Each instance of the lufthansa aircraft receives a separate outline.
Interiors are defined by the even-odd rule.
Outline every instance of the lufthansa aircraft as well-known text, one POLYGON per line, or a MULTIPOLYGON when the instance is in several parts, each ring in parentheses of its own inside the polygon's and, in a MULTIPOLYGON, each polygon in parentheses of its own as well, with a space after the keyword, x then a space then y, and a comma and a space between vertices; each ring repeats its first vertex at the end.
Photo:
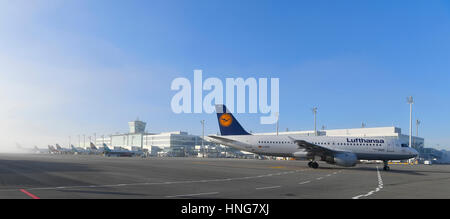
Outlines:
POLYGON ((414 149, 409 147, 396 139, 380 137, 369 138, 363 137, 340 137, 318 136, 274 135, 252 135, 243 129, 239 123, 224 105, 216 105, 216 109, 221 135, 212 135, 208 136, 216 143, 228 146, 241 150, 250 152, 261 155, 286 157, 290 157, 310 160, 308 166, 315 169, 319 167, 316 159, 335 165, 347 167, 355 166, 358 160, 382 160, 384 163, 384 170, 389 171, 388 160, 402 160, 416 157, 419 153, 414 149))

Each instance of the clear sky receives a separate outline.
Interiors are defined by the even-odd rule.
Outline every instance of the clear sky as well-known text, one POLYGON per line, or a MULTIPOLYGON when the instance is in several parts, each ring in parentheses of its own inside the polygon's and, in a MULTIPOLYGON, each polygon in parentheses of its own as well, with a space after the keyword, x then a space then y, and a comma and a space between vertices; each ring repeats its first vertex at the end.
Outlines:
MULTIPOLYGON (((405 98, 411 95, 415 97, 414 118, 422 121, 418 135, 426 138, 426 146, 450 149, 450 3, 446 1, 379 0, 375 1, 319 0, 310 1, 224 0, 122 0, 0 0, 0 142, 2 149, 11 146, 17 142, 25 146, 67 143, 70 135, 74 143, 78 135, 109 134, 127 131, 127 122, 138 118, 148 122, 148 132, 181 130, 196 134, 201 134, 200 119, 206 119, 206 133, 217 133, 218 127, 215 114, 174 114, 170 107, 171 98, 176 92, 170 90, 171 81, 177 77, 192 78, 194 69, 202 69, 204 77, 218 77, 224 80, 228 77, 280 77, 280 130, 313 130, 312 106, 318 106, 318 126, 325 125, 328 129, 341 128, 359 128, 364 121, 368 127, 397 126, 406 134, 409 128, 409 108, 405 98)), ((239 114, 238 118, 247 130, 255 132, 275 131, 275 125, 259 125, 259 115, 239 114)))

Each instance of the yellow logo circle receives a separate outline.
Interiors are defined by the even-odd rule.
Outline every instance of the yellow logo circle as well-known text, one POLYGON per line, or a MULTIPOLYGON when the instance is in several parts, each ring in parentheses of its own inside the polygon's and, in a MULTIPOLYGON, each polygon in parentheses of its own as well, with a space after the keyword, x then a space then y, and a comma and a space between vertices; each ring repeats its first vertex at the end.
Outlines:
POLYGON ((222 115, 219 120, 220 125, 224 127, 228 127, 232 124, 232 120, 233 120, 231 115, 226 113, 222 115))

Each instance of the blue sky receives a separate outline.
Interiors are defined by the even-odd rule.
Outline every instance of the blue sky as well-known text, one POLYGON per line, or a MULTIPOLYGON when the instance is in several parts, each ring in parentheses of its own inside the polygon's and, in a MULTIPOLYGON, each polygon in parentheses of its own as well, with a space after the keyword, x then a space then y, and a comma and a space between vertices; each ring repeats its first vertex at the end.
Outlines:
MULTIPOLYGON (((78 134, 99 135, 127 131, 127 122, 137 117, 148 122, 148 131, 153 132, 180 130, 201 134, 200 120, 205 118, 207 133, 216 133, 218 129, 215 114, 173 114, 170 108, 170 101, 175 92, 170 90, 171 81, 178 77, 192 78, 194 69, 202 69, 204 77, 218 77, 224 80, 229 77, 280 77, 280 126, 282 130, 309 130, 313 128, 312 106, 319 107, 318 125, 330 128, 358 128, 363 121, 370 127, 398 125, 407 134, 409 125, 409 108, 406 102, 406 96, 415 96, 414 117, 423 121, 418 134, 425 137, 427 146, 450 149, 449 125, 450 89, 450 3, 446 1, 296 1, 234 0, 221 1, 201 0, 124 1, 98 0, 38 0, 30 2, 23 0, 0 0, 0 113, 0 143, 5 147, 15 143, 44 146, 58 142, 67 143, 69 135, 74 139, 78 134)), ((259 115, 241 114, 237 116, 247 129, 256 132, 274 131, 274 125, 259 125, 259 115)))

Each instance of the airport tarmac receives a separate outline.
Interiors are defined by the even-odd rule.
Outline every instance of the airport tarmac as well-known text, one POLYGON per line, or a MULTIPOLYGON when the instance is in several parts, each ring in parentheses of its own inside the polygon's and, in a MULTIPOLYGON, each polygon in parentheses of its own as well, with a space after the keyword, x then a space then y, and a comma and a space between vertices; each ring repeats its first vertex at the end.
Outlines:
POLYGON ((382 171, 382 164, 364 164, 351 168, 342 168, 320 162, 321 167, 317 169, 309 169, 305 161, 248 160, 236 159, 167 158, 110 158, 99 156, 55 155, 35 155, 4 154, 0 156, 0 199, 58 199, 62 198, 77 199, 91 198, 108 199, 136 198, 155 199, 193 198, 198 199, 222 198, 235 199, 303 199, 332 198, 355 199, 402 198, 450 198, 450 165, 435 165, 431 166, 421 165, 392 165, 389 172, 382 171))

